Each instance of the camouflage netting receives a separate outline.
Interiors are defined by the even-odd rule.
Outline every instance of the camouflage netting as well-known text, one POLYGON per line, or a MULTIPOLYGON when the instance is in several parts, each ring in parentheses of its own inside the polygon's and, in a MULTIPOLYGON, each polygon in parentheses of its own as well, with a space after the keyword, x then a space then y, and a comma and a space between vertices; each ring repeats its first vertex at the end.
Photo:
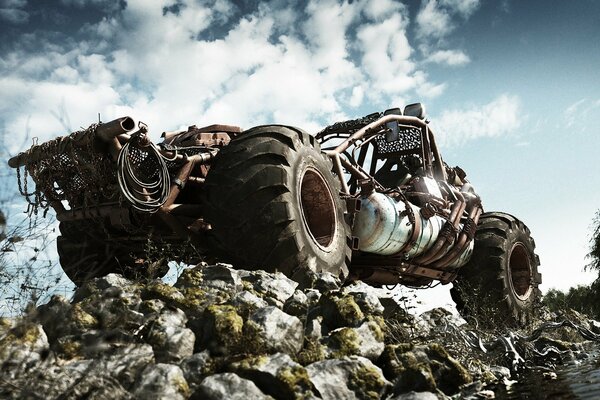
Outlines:
POLYGON ((98 151, 98 145, 94 141, 97 124, 92 124, 88 128, 32 147, 29 151, 28 161, 23 169, 23 174, 20 167, 17 171, 20 191, 35 211, 39 207, 47 210, 53 202, 68 201, 70 208, 97 204, 101 202, 118 200, 118 191, 116 185, 116 167, 106 152, 98 151), (36 185, 35 190, 29 192, 28 183, 28 175, 32 178, 36 185))

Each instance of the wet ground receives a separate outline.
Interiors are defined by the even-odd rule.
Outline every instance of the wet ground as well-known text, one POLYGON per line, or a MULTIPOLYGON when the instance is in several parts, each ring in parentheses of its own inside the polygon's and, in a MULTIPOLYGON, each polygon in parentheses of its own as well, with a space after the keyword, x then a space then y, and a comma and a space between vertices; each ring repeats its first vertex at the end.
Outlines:
POLYGON ((600 348, 592 352, 587 359, 574 361, 558 368, 554 371, 556 375, 552 374, 549 370, 541 369, 532 370, 519 377, 519 382, 506 386, 495 388, 496 398, 501 399, 530 399, 534 400, 543 399, 600 399, 600 348))

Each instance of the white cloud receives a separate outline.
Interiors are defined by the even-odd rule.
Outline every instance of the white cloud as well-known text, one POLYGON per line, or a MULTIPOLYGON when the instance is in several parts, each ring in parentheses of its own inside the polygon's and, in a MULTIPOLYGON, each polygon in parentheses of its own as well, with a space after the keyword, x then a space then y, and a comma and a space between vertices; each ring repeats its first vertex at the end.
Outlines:
MULTIPOLYGON (((442 82, 433 82, 414 58, 415 52, 406 31, 410 23, 406 6, 391 0, 366 1, 313 0, 300 10, 293 8, 286 2, 261 3, 253 12, 233 19, 238 6, 225 0, 202 2, 191 0, 149 2, 142 0, 128 0, 126 8, 112 11, 100 20, 86 25, 72 41, 52 41, 51 37, 30 35, 29 42, 39 41, 38 51, 22 50, 27 46, 18 46, 0 60, 0 91, 10 94, 0 99, 0 115, 8 132, 23 132, 28 129, 42 140, 64 132, 59 117, 66 114, 74 129, 95 121, 98 111, 105 120, 127 114, 146 122, 154 134, 191 124, 231 123, 245 127, 270 122, 296 124, 310 130, 317 130, 325 124, 346 118, 351 109, 361 107, 368 101, 374 109, 388 106, 406 98, 439 96, 447 86, 442 82)), ((63 0, 70 4, 83 7, 100 4, 103 0, 63 0)))
MULTIPOLYGON (((566 107, 563 113, 564 115, 566 127, 570 128, 576 125, 582 121, 587 119, 591 113, 600 107, 600 99, 595 100, 591 100, 584 98, 573 103, 566 107)), ((587 126, 580 126, 581 131, 587 131, 587 126)))
POLYGON ((440 38, 446 36, 453 30, 455 26, 448 11, 440 7, 437 0, 423 0, 422 6, 416 17, 417 31, 418 36, 422 38, 440 38))
POLYGON ((426 59, 427 62, 431 62, 439 64, 444 64, 450 66, 462 66, 467 64, 471 61, 467 54, 459 50, 438 50, 429 55, 426 59))
POLYGON ((463 144, 467 141, 485 137, 497 137, 515 132, 520 126, 522 117, 519 96, 503 94, 484 106, 473 106, 465 109, 445 110, 440 116, 433 118, 432 127, 436 134, 436 139, 444 146, 455 146, 463 144))
POLYGON ((478 8, 480 4, 479 0, 422 0, 420 9, 416 17, 416 33, 420 43, 419 48, 423 54, 425 62, 431 62, 453 66, 461 66, 470 62, 468 55, 462 50, 447 49, 448 36, 459 26, 458 22, 462 22, 470 17, 478 8))

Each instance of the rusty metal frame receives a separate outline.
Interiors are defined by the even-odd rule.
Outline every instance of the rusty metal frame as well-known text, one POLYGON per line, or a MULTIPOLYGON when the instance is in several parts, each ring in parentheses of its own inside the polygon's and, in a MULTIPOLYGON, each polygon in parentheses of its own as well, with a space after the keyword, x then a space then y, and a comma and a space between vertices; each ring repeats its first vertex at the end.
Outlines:
MULTIPOLYGON (((449 213, 446 230, 456 232, 457 238, 452 251, 444 255, 444 249, 455 241, 450 234, 440 236, 434 245, 425 253, 409 261, 402 256, 382 256, 357 252, 352 263, 357 270, 367 270, 376 275, 373 279, 377 281, 389 280, 389 283, 398 283, 402 276, 420 277, 438 280, 444 284, 451 282, 456 278, 456 271, 447 269, 472 242, 479 217, 482 213, 479 198, 460 191, 449 185, 453 195, 456 199, 449 213), (466 225, 460 231, 460 222, 466 210, 468 216, 466 225)), ((375 190, 387 190, 373 176, 377 160, 382 159, 377 146, 373 145, 373 152, 371 162, 371 170, 368 174, 363 168, 368 150, 364 146, 370 144, 375 137, 385 133, 385 124, 396 121, 400 127, 419 128, 421 135, 421 155, 426 176, 437 181, 447 182, 448 178, 444 164, 435 140, 434 133, 426 122, 416 117, 390 114, 383 116, 352 133, 333 149, 323 150, 332 161, 334 171, 339 179, 343 196, 355 196, 356 187, 351 183, 352 190, 346 181, 345 171, 357 182, 370 180, 375 190), (354 145, 352 153, 349 157, 347 150, 354 145), (355 155, 360 148, 357 162, 355 155)), ((346 134, 339 132, 325 134, 320 138, 323 144, 329 140, 343 138, 346 134)))

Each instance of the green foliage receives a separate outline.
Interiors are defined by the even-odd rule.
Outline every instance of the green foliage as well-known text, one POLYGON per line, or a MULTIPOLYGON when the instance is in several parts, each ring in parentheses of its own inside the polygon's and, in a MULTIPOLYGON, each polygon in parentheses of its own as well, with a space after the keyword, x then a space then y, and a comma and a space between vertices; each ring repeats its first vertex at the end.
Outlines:
POLYGON ((567 293, 554 289, 549 290, 543 298, 543 302, 551 311, 560 312, 570 308, 596 319, 600 319, 600 279, 598 279, 588 286, 580 285, 569 289, 567 293))
POLYGON ((590 240, 590 251, 586 257, 591 260, 586 267, 592 269, 598 270, 600 273, 600 209, 596 213, 593 223, 593 231, 592 236, 590 240))

